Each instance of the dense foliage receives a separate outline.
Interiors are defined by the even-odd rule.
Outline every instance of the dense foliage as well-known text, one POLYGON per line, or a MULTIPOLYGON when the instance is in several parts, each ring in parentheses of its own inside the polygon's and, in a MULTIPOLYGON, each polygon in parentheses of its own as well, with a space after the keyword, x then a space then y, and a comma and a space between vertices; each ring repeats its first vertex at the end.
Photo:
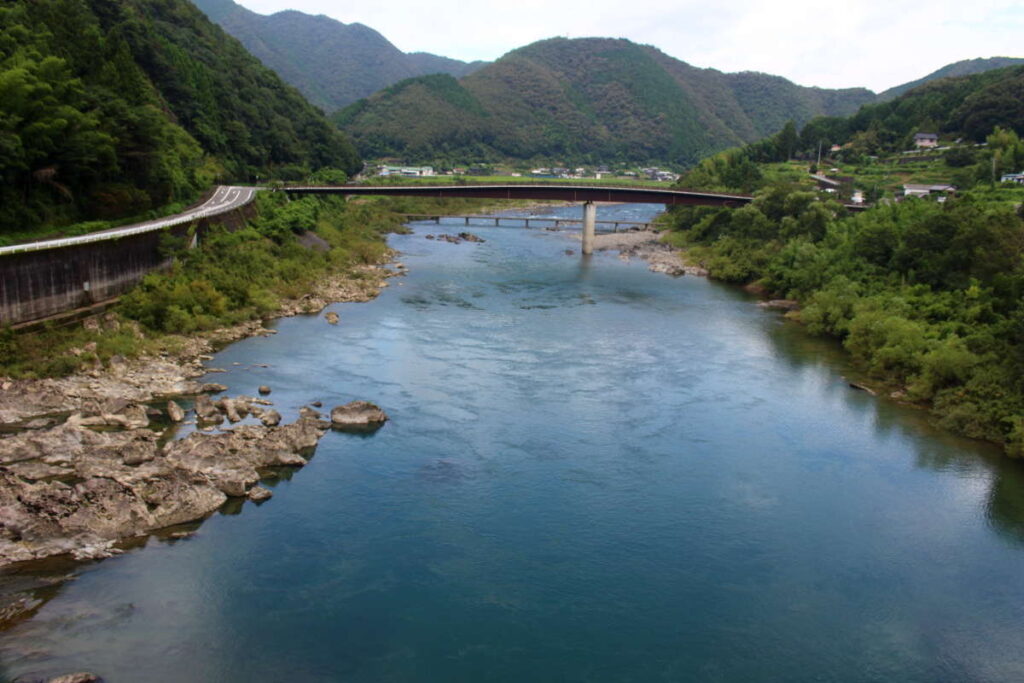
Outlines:
POLYGON ((899 85, 878 94, 878 101, 882 102, 890 100, 930 81, 946 78, 966 76, 1011 66, 1024 65, 1024 58, 1002 57, 993 57, 989 58, 978 58, 959 61, 945 66, 933 72, 922 78, 899 85))
POLYGON ((465 75, 482 66, 481 62, 468 63, 427 53, 403 53, 375 30, 360 24, 345 24, 323 15, 310 15, 290 9, 267 16, 255 13, 229 0, 192 0, 208 17, 237 39, 252 53, 315 104, 327 111, 332 112, 403 79, 431 73, 446 73, 456 76, 465 75))
POLYGON ((184 0, 17 0, 0 5, 0 233, 18 232, 90 218, 109 218, 142 213, 171 202, 190 199, 217 178, 249 180, 253 174, 299 176, 322 166, 334 166, 351 173, 360 166, 353 148, 316 110, 184 0))
POLYGON ((335 120, 354 138, 365 157, 398 156, 412 162, 423 161, 449 165, 506 158, 562 160, 568 163, 662 162, 686 166, 717 150, 763 137, 791 118, 801 124, 814 116, 848 114, 875 96, 865 89, 834 91, 802 87, 777 77, 752 73, 730 74, 692 67, 651 48, 623 40, 558 38, 539 42, 513 51, 461 80, 426 77, 401 83, 341 111, 335 120))
MULTIPOLYGON (((773 295, 803 301, 799 317, 811 332, 834 336, 841 341, 865 371, 910 400, 930 405, 943 425, 962 434, 1003 443, 1011 455, 1024 458, 1024 220, 1020 211, 969 194, 944 204, 914 199, 848 216, 839 204, 820 200, 815 193, 776 183, 763 186, 752 205, 738 210, 678 209, 671 212, 672 240, 688 249, 689 258, 705 265, 713 277, 736 283, 754 283, 773 295)), ((741 154, 732 165, 726 157, 702 165, 701 176, 718 189, 733 181, 731 174, 752 162, 741 154)))
POLYGON ((819 145, 850 144, 846 156, 874 155, 913 148, 913 135, 918 132, 938 133, 950 139, 961 137, 977 143, 983 142, 997 125, 1024 135, 1024 66, 1014 66, 963 77, 942 79, 929 82, 887 102, 865 105, 853 116, 847 118, 825 117, 812 120, 801 131, 798 150, 810 154, 817 150, 819 145))

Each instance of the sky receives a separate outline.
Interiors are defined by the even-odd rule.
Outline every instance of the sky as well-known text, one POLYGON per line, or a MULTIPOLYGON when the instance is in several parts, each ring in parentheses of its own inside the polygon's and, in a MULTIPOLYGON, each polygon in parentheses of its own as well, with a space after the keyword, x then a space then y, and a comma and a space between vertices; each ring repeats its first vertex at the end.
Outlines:
POLYGON ((341 2, 334 0, 235 0, 246 7, 263 15, 290 8, 311 14, 324 14, 345 23, 359 22, 375 29, 404 52, 423 51, 464 60, 493 60, 515 48, 549 37, 615 37, 655 46, 667 54, 699 67, 711 67, 728 72, 749 70, 781 75, 801 85, 833 88, 866 86, 876 92, 923 76, 951 62, 977 57, 1024 56, 1024 0, 930 0, 862 0, 850 3, 844 0, 661 0, 634 2, 619 0, 521 0, 496 2, 489 0, 443 0, 439 2, 404 0, 341 2))

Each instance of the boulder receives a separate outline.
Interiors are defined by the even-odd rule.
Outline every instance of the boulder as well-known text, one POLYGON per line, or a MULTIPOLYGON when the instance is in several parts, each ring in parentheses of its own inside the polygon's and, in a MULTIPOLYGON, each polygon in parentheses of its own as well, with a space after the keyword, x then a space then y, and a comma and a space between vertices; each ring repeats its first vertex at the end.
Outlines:
POLYGON ((334 407, 331 412, 331 419, 332 427, 344 430, 371 430, 380 428, 389 418, 379 406, 367 401, 354 401, 347 404, 334 407))
POLYGON ((279 425, 281 421, 281 415, 275 410, 271 409, 263 412, 260 416, 260 420, 264 426, 272 427, 279 425))
POLYGON ((325 317, 326 320, 329 324, 336 325, 339 323, 340 317, 338 313, 331 311, 326 314, 325 317))
POLYGON ((87 672, 76 672, 59 676, 48 680, 47 683, 102 683, 103 679, 97 675, 87 672))
POLYGON ((261 503, 271 498, 273 494, 270 490, 261 486, 254 486, 248 493, 248 498, 255 503, 261 503))
POLYGON ((228 387, 222 384, 218 383, 206 383, 201 385, 201 391, 205 393, 218 393, 226 391, 228 387))
POLYGON ((201 394, 196 397, 194 407, 197 418, 200 423, 211 423, 218 424, 224 421, 224 417, 206 394, 201 394))
POLYGON ((269 395, 272 391, 270 386, 266 385, 260 385, 258 388, 258 393, 261 395, 269 395))
POLYGON ((758 306, 763 308, 790 311, 799 310, 800 306, 799 302, 795 300, 785 299, 771 299, 773 300, 763 301, 758 303, 758 306))
POLYGON ((310 418, 317 419, 321 417, 321 413, 317 410, 308 406, 303 406, 299 412, 300 417, 305 418, 310 418))
POLYGON ((185 413, 178 403, 173 400, 169 400, 167 406, 167 413, 170 420, 175 423, 182 422, 185 417, 185 413))

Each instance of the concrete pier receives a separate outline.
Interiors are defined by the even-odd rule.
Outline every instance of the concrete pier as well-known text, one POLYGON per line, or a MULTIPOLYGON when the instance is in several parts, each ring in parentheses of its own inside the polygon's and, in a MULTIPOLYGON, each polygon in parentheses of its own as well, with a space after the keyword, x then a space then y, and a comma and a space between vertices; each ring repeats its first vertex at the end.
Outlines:
POLYGON ((593 254, 596 231, 596 205, 592 202, 585 202, 583 206, 583 215, 582 246, 581 251, 583 255, 588 255, 593 254))

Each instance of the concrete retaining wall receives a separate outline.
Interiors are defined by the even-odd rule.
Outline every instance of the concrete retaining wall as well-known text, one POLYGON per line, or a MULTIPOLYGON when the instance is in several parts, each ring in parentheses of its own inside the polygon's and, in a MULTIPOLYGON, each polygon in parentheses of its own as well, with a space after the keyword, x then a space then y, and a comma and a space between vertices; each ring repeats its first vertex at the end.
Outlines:
MULTIPOLYGON (((139 282, 147 273, 171 264, 160 252, 161 236, 170 233, 178 237, 187 236, 189 225, 181 225, 161 231, 67 247, 3 255, 0 259, 0 327, 38 320, 117 297, 139 282)), ((208 220, 234 228, 242 226, 252 210, 250 206, 208 220)), ((202 220, 197 229, 200 234, 207 228, 207 220, 202 220)))

